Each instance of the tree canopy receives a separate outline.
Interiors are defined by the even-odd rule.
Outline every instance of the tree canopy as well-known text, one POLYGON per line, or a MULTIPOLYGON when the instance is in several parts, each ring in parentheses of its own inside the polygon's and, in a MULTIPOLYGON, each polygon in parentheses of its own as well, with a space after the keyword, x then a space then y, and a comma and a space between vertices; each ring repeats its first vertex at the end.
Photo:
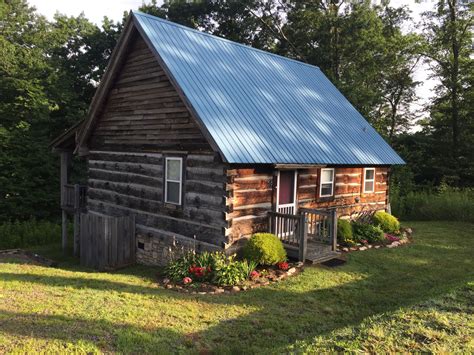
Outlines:
MULTIPOLYGON (((375 6, 372 1, 316 0, 172 1, 160 6, 153 0, 142 5, 139 10, 235 41, 319 66, 322 70, 370 122, 398 151, 409 165, 395 171, 395 181, 406 186, 434 186, 444 183, 460 186, 472 186, 474 182, 473 151, 474 135, 473 52, 473 5, 459 0, 438 0, 435 11, 424 14, 417 33, 406 33, 403 26, 412 20, 408 7, 395 8, 386 0, 375 6), (439 83, 433 93, 434 97, 420 112, 413 109, 418 84, 413 75, 423 62, 430 67, 432 75, 439 83)), ((47 145, 52 139, 86 115, 88 106, 101 79, 124 22, 113 22, 105 16, 101 26, 92 23, 83 15, 75 17, 58 14, 49 22, 24 0, 2 0, 0 7, 0 220, 54 217, 58 209, 59 187, 58 160, 47 145)))

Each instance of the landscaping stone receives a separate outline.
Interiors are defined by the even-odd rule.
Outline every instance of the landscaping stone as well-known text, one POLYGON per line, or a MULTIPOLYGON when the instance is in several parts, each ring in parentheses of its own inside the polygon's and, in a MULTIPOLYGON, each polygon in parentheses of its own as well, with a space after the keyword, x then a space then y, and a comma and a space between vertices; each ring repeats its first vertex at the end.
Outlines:
POLYGON ((170 283, 170 279, 166 278, 164 278, 162 282, 165 286, 166 285, 170 283))
POLYGON ((166 288, 169 289, 173 288, 173 285, 172 285, 168 283, 168 284, 165 285, 166 288))
POLYGON ((375 245, 374 248, 377 249, 381 248, 381 246, 379 245, 375 245))
POLYGON ((240 287, 238 286, 233 286, 231 290, 233 292, 239 292, 240 291, 240 287))
POLYGON ((226 291, 222 288, 218 288, 214 291, 216 295, 217 294, 221 294, 225 292, 226 291))
POLYGON ((362 251, 369 249, 365 246, 362 247, 360 247, 359 250, 362 251))
POLYGON ((295 273, 296 271, 296 269, 297 268, 293 267, 291 268, 287 271, 288 276, 289 275, 291 275, 295 273))
POLYGON ((344 252, 349 252, 349 248, 345 247, 342 249, 344 252))

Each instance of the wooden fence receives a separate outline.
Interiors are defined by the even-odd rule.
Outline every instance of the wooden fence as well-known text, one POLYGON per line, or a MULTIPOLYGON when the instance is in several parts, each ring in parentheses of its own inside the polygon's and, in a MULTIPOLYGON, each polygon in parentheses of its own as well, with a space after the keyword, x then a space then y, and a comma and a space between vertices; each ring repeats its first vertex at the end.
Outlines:
POLYGON ((135 230, 135 221, 133 216, 115 217, 89 213, 82 213, 80 220, 80 257, 81 265, 99 270, 108 270, 120 268, 135 263, 136 253, 135 230))

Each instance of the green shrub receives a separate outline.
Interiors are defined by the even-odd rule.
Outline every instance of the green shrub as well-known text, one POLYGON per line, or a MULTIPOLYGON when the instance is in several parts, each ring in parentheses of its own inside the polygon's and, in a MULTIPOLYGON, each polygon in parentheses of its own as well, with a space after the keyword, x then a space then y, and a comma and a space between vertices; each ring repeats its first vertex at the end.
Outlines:
POLYGON ((223 286, 233 286, 238 284, 244 281, 248 277, 246 273, 246 265, 244 265, 244 262, 236 261, 234 256, 228 256, 230 257, 217 259, 213 270, 213 282, 218 285, 223 286))
POLYGON ((369 224, 354 222, 352 223, 353 233, 354 239, 358 242, 362 242, 365 240, 370 243, 381 243, 385 241, 385 236, 383 230, 378 226, 374 226, 369 224))
POLYGON ((353 235, 351 223, 347 220, 341 219, 339 219, 337 223, 337 238, 339 243, 343 245, 348 245, 348 246, 356 244, 353 238, 353 235))
POLYGON ((176 260, 169 262, 165 269, 165 275, 170 279, 176 282, 181 281, 184 277, 189 276, 189 269, 195 262, 195 255, 193 252, 189 252, 180 258, 176 260))
POLYGON ((380 227, 384 232, 389 233, 393 233, 398 232, 400 228, 400 224, 397 218, 387 212, 379 211, 374 214, 373 219, 373 224, 376 225, 380 226, 380 227))
POLYGON ((263 265, 273 265, 286 260, 286 252, 282 243, 276 235, 269 233, 257 233, 252 236, 244 247, 243 254, 246 259, 251 260, 263 265))
POLYGON ((60 242, 61 238, 61 226, 57 224, 46 221, 38 221, 34 219, 21 222, 6 222, 0 225, 0 249, 22 248, 50 244, 60 242))

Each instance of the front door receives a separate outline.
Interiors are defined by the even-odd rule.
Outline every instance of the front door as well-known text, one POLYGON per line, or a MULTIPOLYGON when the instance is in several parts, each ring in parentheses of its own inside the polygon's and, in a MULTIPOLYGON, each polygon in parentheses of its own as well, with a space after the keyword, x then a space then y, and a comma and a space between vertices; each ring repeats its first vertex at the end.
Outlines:
POLYGON ((296 187, 297 171, 293 170, 282 170, 278 172, 277 193, 277 208, 276 212, 287 214, 296 214, 296 187))
MULTIPOLYGON (((284 214, 295 215, 297 211, 296 197, 297 187, 297 170, 282 170, 278 172, 277 185, 277 195, 276 212, 284 214)), ((280 237, 288 237, 294 234, 296 226, 294 222, 288 222, 284 223, 283 219, 277 218, 276 229, 276 234, 280 237)))

